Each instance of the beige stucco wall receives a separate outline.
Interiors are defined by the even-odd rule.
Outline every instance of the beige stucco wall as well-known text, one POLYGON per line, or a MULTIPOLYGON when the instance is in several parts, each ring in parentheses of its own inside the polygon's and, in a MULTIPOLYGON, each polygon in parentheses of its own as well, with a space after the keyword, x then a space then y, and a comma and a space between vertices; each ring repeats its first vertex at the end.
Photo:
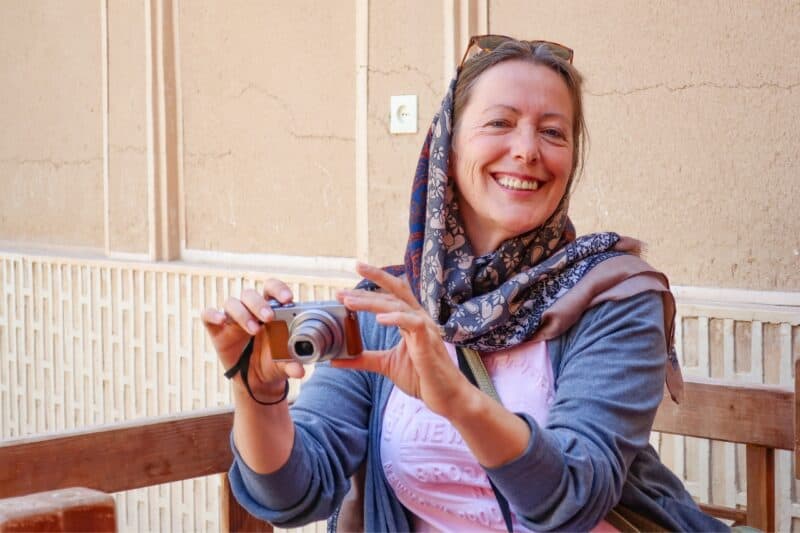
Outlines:
POLYGON ((169 109, 180 126, 171 141, 178 151, 177 200, 165 209, 181 220, 180 247, 188 258, 196 250, 212 261, 216 252, 309 257, 361 257, 380 264, 400 261, 404 247, 409 186, 426 127, 441 98, 455 56, 476 24, 463 18, 486 7, 488 31, 565 42, 576 49, 576 64, 586 76, 586 110, 592 139, 586 171, 573 202, 572 217, 581 232, 609 229, 640 237, 649 243, 649 258, 679 285, 800 291, 800 220, 795 214, 799 140, 800 2, 703 2, 559 2, 495 1, 331 2, 255 3, 118 0, 113 2, 38 0, 2 3, 0 115, 6 127, 0 135, 0 178, 5 194, 0 197, 0 240, 30 244, 93 248, 102 252, 151 257, 158 222, 152 190, 160 182, 151 160, 157 147, 147 136, 160 127, 153 73, 159 56, 150 37, 161 31, 151 13, 163 6, 174 13, 175 46, 173 107, 169 109), (419 133, 395 136, 388 132, 389 98, 395 94, 416 94, 419 99, 419 133), (359 88, 359 39, 366 43, 366 85, 359 88), (107 135, 103 135, 103 89, 108 91, 107 135), (364 241, 356 226, 360 215, 369 227, 364 241), (360 171, 358 149, 366 150, 366 171, 360 171), (359 107, 366 109, 364 124, 357 121, 359 107), (104 213, 103 185, 107 188, 108 212, 104 213))
POLYGON ((109 173, 108 186, 109 208, 109 250, 128 253, 146 253, 148 249, 148 185, 147 96, 145 83, 147 68, 145 21, 145 3, 131 0, 108 2, 108 143, 109 173))
POLYGON ((586 77, 586 115, 592 143, 585 175, 573 202, 572 217, 582 232, 609 229, 637 236, 648 242, 651 262, 667 270, 675 284, 768 289, 800 289, 800 218, 796 215, 800 201, 797 184, 800 137, 800 5, 797 1, 597 2, 570 1, 554 4, 508 0, 492 2, 490 31, 568 43, 576 50, 575 64, 586 77))
POLYGON ((369 201, 369 248, 371 260, 379 264, 402 264, 407 235, 410 189, 418 156, 432 116, 437 110, 444 93, 443 68, 443 9, 439 3, 422 0, 404 2, 373 2, 370 9, 369 26, 369 94, 368 149, 369 201), (391 134, 389 104, 391 95, 415 94, 418 98, 418 134, 391 134))
POLYGON ((355 12, 351 4, 305 0, 285 4, 277 2, 181 2, 179 24, 184 140, 184 170, 187 228, 186 247, 195 249, 299 255, 354 256, 354 170, 355 12))
POLYGON ((102 115, 100 19, 97 1, 91 0, 62 1, 58 0, 39 0, 35 2, 3 1, 0 12, 0 125, 0 240, 27 241, 63 246, 103 247, 102 115))

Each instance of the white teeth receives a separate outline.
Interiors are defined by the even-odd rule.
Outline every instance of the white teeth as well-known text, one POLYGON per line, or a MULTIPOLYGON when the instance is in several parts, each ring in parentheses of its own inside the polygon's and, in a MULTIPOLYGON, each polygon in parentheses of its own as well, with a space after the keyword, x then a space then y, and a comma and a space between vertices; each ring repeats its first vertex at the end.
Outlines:
POLYGON ((514 177, 504 176, 499 176, 496 181, 502 186, 506 188, 520 190, 538 190, 539 182, 535 180, 522 180, 514 177))

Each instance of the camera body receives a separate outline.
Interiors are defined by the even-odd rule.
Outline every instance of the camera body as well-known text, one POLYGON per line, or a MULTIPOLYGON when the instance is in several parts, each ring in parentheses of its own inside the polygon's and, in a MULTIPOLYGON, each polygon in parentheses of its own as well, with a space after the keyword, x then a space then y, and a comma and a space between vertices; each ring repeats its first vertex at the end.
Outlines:
POLYGON ((281 305, 273 300, 271 304, 275 319, 265 324, 269 344, 272 356, 275 360, 293 359, 305 365, 339 358, 352 358, 363 351, 358 321, 356 313, 347 309, 337 301, 323 301, 296 303, 281 305))

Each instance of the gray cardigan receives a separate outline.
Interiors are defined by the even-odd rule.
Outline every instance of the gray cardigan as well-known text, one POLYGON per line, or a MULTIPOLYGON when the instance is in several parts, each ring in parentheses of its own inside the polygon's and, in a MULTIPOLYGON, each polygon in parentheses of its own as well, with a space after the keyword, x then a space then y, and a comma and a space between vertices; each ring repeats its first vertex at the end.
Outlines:
MULTIPOLYGON (((649 442, 649 433, 663 392, 666 355, 661 297, 655 293, 644 293, 619 302, 605 302, 587 311, 569 331, 547 343, 554 373, 556 396, 544 428, 528 415, 520 414, 532 429, 528 447, 520 457, 500 467, 487 469, 488 475, 507 500, 520 522, 532 530, 589 531, 619 501, 671 530, 704 531, 728 530, 724 524, 702 513, 676 477, 661 462, 649 442)), ((291 409, 296 426, 295 441, 288 462, 276 472, 265 475, 252 472, 234 448, 235 460, 228 474, 235 497, 253 515, 282 527, 295 527, 332 516, 350 487, 349 478, 366 459, 364 524, 368 531, 410 531, 413 523, 386 480, 380 461, 380 439, 383 411, 393 386, 391 381, 374 373, 336 369, 320 364, 291 409)), ((361 314, 362 334, 367 349, 385 349, 399 342, 398 330, 377 325, 372 315, 361 314)))

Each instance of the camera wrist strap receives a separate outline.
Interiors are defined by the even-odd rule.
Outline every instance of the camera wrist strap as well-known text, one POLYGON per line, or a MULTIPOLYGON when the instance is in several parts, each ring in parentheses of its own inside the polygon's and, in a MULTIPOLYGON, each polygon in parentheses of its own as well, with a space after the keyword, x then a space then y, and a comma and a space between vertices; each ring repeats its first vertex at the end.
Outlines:
POLYGON ((251 398, 260 405, 275 405, 281 402, 287 398, 289 390, 289 382, 287 378, 285 385, 284 392, 278 400, 271 402, 265 402, 257 399, 250 387, 248 377, 250 362, 254 346, 255 337, 251 337, 247 344, 244 348, 237 362, 229 369, 225 371, 224 376, 229 379, 235 377, 237 373, 241 373, 243 383, 251 398))
MULTIPOLYGON (((485 366, 478 352, 470 348, 458 346, 456 348, 459 368, 472 384, 491 397, 496 401, 502 405, 502 403, 485 366)), ((489 482, 499 505, 506 527, 507 533, 513 533, 513 525, 510 507, 507 500, 498 489, 489 477, 489 482)))

